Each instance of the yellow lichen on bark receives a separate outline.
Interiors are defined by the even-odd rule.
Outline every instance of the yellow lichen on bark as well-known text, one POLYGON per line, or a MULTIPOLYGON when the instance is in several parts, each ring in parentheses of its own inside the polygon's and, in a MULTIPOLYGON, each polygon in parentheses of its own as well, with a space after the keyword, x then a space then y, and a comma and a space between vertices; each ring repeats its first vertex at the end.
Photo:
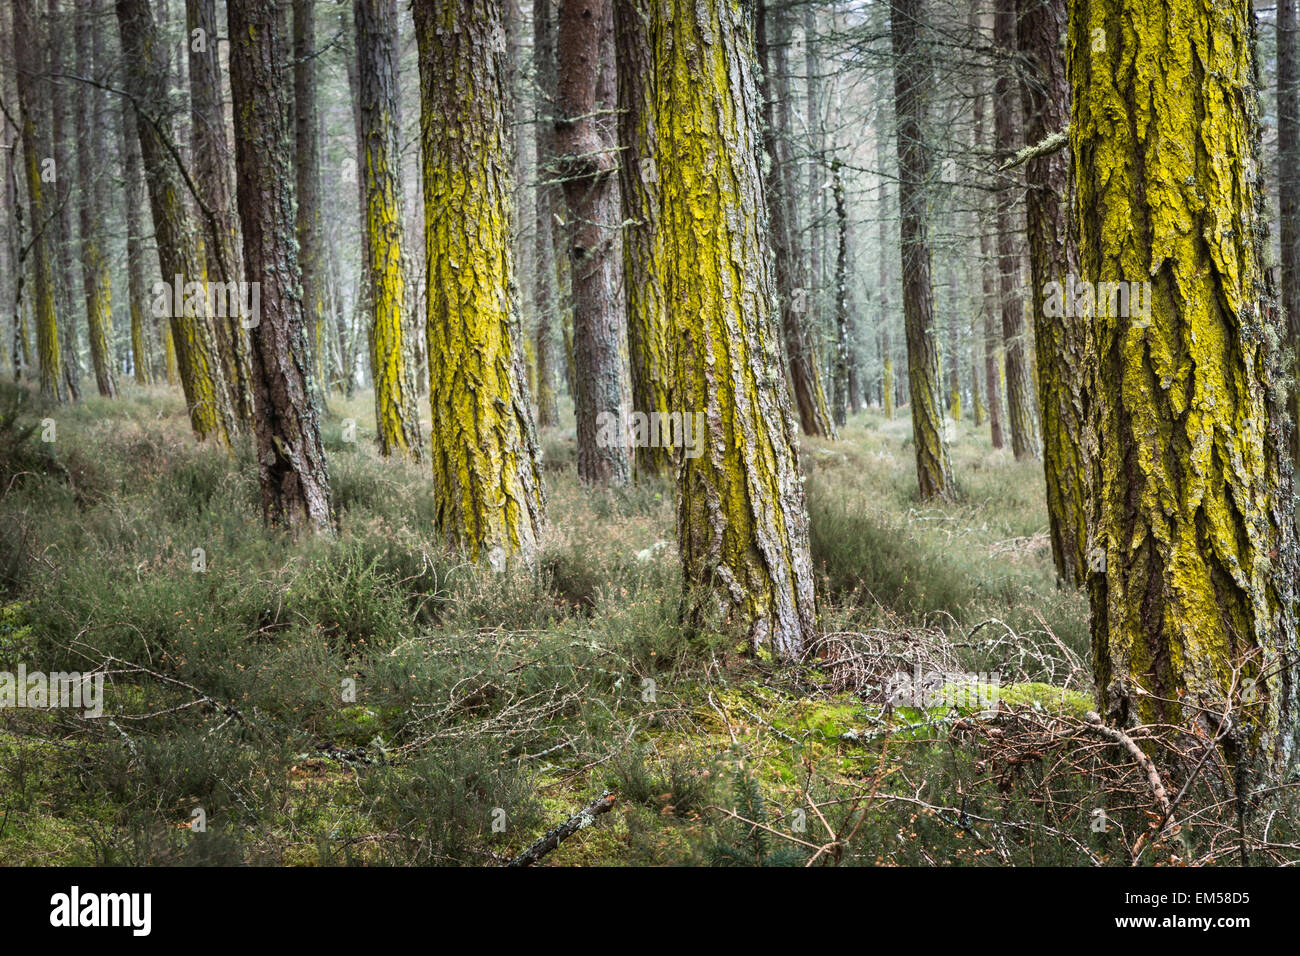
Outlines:
POLYGON ((665 257, 665 294, 674 332, 677 399, 684 415, 703 414, 702 454, 684 456, 680 471, 679 538, 685 581, 708 588, 712 605, 724 618, 746 630, 752 645, 784 659, 797 657, 813 634, 814 600, 806 507, 797 456, 797 434, 783 364, 765 236, 766 222, 756 150, 757 120, 748 14, 736 0, 658 4, 652 28, 658 85, 660 211, 665 257))
POLYGON ((422 153, 428 274, 427 328, 432 416, 430 439, 438 525, 451 544, 464 548, 473 558, 488 557, 494 564, 515 554, 530 562, 544 521, 544 501, 515 304, 510 225, 511 167, 507 154, 503 49, 496 42, 503 34, 500 5, 491 0, 462 0, 438 6, 420 5, 415 10, 422 92, 422 153))
POLYGON ((1069 66, 1073 100, 1070 134, 1077 181, 1081 272, 1090 281, 1150 281, 1150 316, 1092 318, 1096 346, 1095 411, 1097 486, 1093 493, 1090 587, 1096 676, 1102 710, 1113 721, 1195 721, 1211 736, 1222 730, 1228 756, 1284 758, 1294 749, 1297 683, 1293 548, 1285 500, 1289 483, 1276 464, 1279 430, 1268 400, 1273 380, 1270 307, 1259 262, 1255 102, 1249 3, 1233 0, 1212 5, 1186 0, 1082 0, 1071 8, 1069 66))

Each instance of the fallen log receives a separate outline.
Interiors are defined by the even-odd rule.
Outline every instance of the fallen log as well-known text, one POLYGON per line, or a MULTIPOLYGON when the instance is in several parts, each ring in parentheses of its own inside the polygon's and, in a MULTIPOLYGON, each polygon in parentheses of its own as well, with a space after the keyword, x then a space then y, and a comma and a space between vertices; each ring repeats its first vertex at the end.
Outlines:
POLYGON ((605 790, 599 798, 563 823, 552 829, 526 849, 504 865, 508 867, 522 867, 531 866, 553 850, 564 840, 578 831, 593 824, 597 816, 609 811, 614 806, 615 796, 611 791, 605 790))

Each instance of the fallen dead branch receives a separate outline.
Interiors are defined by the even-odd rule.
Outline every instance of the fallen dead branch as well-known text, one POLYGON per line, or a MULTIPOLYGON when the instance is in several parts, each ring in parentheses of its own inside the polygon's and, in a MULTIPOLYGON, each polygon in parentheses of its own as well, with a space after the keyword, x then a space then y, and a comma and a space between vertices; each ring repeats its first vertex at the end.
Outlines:
POLYGON ((514 858, 504 865, 508 867, 522 867, 531 866, 558 847, 561 842, 580 830, 592 825, 598 815, 608 812, 614 806, 615 796, 611 791, 605 790, 599 798, 563 823, 549 831, 542 837, 514 858))

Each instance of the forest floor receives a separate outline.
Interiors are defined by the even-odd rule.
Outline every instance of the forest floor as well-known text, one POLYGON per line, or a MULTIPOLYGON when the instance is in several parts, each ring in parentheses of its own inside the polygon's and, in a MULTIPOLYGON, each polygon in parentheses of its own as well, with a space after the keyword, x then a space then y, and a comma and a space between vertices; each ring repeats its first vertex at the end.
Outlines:
MULTIPOLYGON (((1087 601, 1054 581, 1039 463, 1018 463, 965 421, 951 433, 960 500, 944 506, 918 503, 906 410, 890 422, 872 411, 853 418, 839 442, 804 441, 821 640, 804 665, 779 667, 728 632, 688 633, 677 622, 681 594, 672 485, 654 480, 600 492, 577 483, 572 429, 542 434, 550 525, 536 568, 498 572, 462 561, 439 544, 427 468, 379 458, 370 442, 371 396, 332 397, 324 428, 339 535, 297 542, 263 531, 250 448, 229 455, 193 443, 178 394, 128 387, 123 398, 46 411, 0 394, 0 672, 96 671, 106 674, 102 717, 59 709, 0 708, 0 861, 10 864, 500 864, 608 789, 615 807, 546 856, 544 864, 1059 864, 1215 862, 1232 851, 1220 813, 1181 822, 1201 787, 1210 806, 1220 785, 1207 770, 1172 814, 1156 814, 1147 777, 1115 742, 1088 733, 1087 601), (943 675, 923 694, 899 697, 898 675, 943 675), (54 419, 53 443, 20 426, 54 419), (359 423, 356 442, 344 442, 346 419, 359 423)), ((1294 800, 1263 838, 1268 845, 1297 840, 1294 800)))

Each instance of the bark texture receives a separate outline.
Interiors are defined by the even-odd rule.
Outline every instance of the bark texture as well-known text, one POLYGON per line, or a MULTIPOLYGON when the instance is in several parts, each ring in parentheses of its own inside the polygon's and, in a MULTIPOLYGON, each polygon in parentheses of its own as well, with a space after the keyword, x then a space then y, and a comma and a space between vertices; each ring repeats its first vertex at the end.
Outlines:
POLYGON ((420 62, 422 155, 429 290, 427 320, 433 418, 430 439, 439 527, 451 543, 495 562, 517 555, 531 562, 544 521, 544 503, 535 433, 526 388, 519 319, 513 302, 514 268, 511 253, 511 170, 506 110, 506 62, 501 6, 494 0, 455 0, 444 4, 418 4, 414 10, 420 62))

